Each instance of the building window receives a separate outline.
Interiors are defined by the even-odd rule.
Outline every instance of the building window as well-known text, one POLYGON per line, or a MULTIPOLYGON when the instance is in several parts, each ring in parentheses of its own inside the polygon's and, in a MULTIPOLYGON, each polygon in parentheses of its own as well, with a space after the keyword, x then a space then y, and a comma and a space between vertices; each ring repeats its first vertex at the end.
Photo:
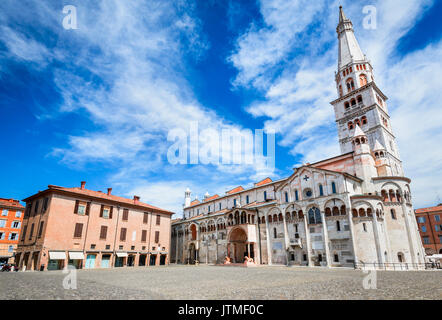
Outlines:
POLYGON ((19 227, 20 229, 20 222, 18 221, 14 221, 12 224, 12 228, 18 229, 19 227))
POLYGON ((309 224, 316 224, 321 223, 321 216, 319 208, 313 207, 308 211, 309 224))
MULTIPOLYGON (((83 224, 81 223, 76 223, 74 233, 74 238, 81 238, 82 234, 83 224)), ((33 224, 31 227, 31 232, 30 239, 32 236, 33 224)))
POLYGON ((430 244, 430 241, 428 236, 424 236, 423 239, 423 243, 426 244, 430 244))
POLYGON ((436 222, 439 222, 440 220, 440 216, 439 215, 435 215, 434 218, 436 222))
POLYGON ((147 238, 147 230, 142 230, 141 241, 142 242, 146 242, 147 238))
POLYGON ((119 245, 119 250, 123 250, 124 245, 123 247, 123 245, 119 245))
POLYGON ((146 224, 148 223, 148 213, 146 212, 144 212, 143 219, 143 223, 146 224))
POLYGON ((335 182, 332 182, 331 187, 332 185, 332 193, 335 194, 337 193, 336 189, 336 185, 335 182))
POLYGON ((303 261, 307 261, 307 254, 304 253, 303 256, 303 261))
POLYGON ((108 227, 106 226, 101 226, 100 234, 100 238, 101 240, 105 240, 107 236, 107 231, 108 227))
POLYGON ((249 195, 247 195, 246 198, 246 204, 249 204, 249 195))
POLYGON ((236 199, 233 199, 233 207, 236 207, 236 199))
POLYGON ((14 246, 12 245, 11 244, 8 248, 8 252, 11 253, 14 251, 14 246))
POLYGON ((264 201, 267 201, 267 193, 268 192, 264 191, 264 201))
POLYGON ((158 215, 156 217, 156 225, 160 225, 161 217, 162 216, 158 215))
POLYGON ((392 219, 396 219, 396 214, 394 209, 392 209, 390 210, 392 219))
POLYGON ((121 228, 120 235, 120 241, 126 241, 126 237, 127 229, 125 228, 121 228))
POLYGON ((418 223, 425 223, 425 217, 418 217, 418 223))
POLYGON ((9 240, 18 240, 18 233, 13 232, 15 233, 10 233, 9 236, 9 240))
POLYGON ((363 231, 366 232, 367 232, 366 223, 363 223, 363 231))
POLYGON ((273 229, 274 236, 275 240, 277 237, 277 232, 276 228, 273 229))
POLYGON ((288 198, 288 194, 286 191, 285 193, 285 202, 289 202, 288 198))
POLYGON ((96 244, 91 244, 90 248, 93 249, 97 248, 96 247, 96 244))
POLYGON ((2 216, 7 216, 8 214, 8 210, 7 209, 3 209, 2 212, 2 216))
POLYGON ((128 209, 123 209, 123 213, 122 220, 124 221, 128 221, 129 211, 128 209))
POLYGON ((111 249, 110 248, 110 245, 106 245, 105 248, 107 250, 111 249))
POLYGON ((437 236, 439 237, 439 241, 442 245, 442 235, 437 236))
POLYGON ((16 215, 15 216, 16 218, 20 218, 22 213, 21 211, 16 211, 16 215))
POLYGON ((159 241, 159 236, 160 232, 159 231, 155 231, 155 241, 153 242, 158 243, 159 241))
POLYGON ((298 201, 299 200, 298 191, 299 190, 295 190, 295 200, 298 201))
POLYGON ((435 231, 438 232, 441 230, 439 225, 435 225, 435 231))
POLYGON ((338 254, 334 254, 334 262, 339 262, 339 258, 338 254))
POLYGON ((8 220, 0 220, 0 227, 4 228, 6 225, 6 221, 8 220))
MULTIPOLYGON (((101 217, 105 218, 109 218, 110 214, 110 212, 109 208, 103 208, 103 216, 101 217)), ((124 218, 124 214, 123 212, 123 216, 124 218)))
POLYGON ((338 221, 340 220, 336 221, 336 225, 337 231, 341 231, 340 225, 340 221, 338 221))
POLYGON ((0 232, 0 240, 4 240, 5 234, 4 232, 0 232))
POLYGON ((31 226, 30 231, 29 240, 31 240, 33 236, 34 226, 34 222, 31 226))
POLYGON ((421 226, 421 231, 425 233, 427 232, 426 226, 421 226))
POLYGON ((319 192, 320 196, 323 196, 324 195, 323 191, 323 187, 322 184, 319 184, 319 192))
MULTIPOLYGON (((222 208, 222 204, 220 202, 219 204, 219 210, 223 209, 222 208)), ((248 202, 247 201, 247 203, 248 203, 248 202)))
POLYGON ((41 238, 42 236, 43 229, 44 225, 44 221, 42 221, 41 220, 40 225, 38 233, 38 238, 41 238))
POLYGON ((78 203, 78 207, 76 213, 80 215, 85 215, 86 213, 86 204, 82 203, 78 203))

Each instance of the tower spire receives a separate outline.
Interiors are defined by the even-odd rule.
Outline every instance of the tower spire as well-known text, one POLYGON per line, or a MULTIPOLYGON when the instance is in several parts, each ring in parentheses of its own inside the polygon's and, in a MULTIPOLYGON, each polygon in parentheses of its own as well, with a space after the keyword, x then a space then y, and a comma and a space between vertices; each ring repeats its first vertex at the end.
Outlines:
POLYGON ((338 35, 339 43, 339 49, 338 68, 339 72, 341 68, 346 66, 351 63, 358 61, 358 62, 366 60, 364 55, 354 34, 353 25, 350 19, 345 16, 342 6, 339 6, 339 22, 336 31, 338 35))

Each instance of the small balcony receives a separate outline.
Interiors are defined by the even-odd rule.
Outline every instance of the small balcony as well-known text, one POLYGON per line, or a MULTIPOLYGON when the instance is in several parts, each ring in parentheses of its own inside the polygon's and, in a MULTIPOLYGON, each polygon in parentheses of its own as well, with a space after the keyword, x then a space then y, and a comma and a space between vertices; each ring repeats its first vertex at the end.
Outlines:
POLYGON ((290 246, 294 247, 298 246, 298 247, 302 248, 302 243, 300 238, 291 238, 289 241, 290 246))

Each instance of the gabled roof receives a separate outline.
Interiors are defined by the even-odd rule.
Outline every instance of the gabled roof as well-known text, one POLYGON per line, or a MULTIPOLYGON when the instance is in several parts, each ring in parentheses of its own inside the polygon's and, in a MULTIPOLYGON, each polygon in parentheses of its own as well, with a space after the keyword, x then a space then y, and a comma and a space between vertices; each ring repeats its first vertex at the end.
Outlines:
POLYGON ((353 134, 353 137, 365 136, 365 134, 361 128, 360 129, 359 125, 356 125, 355 130, 353 134))
POLYGON ((37 193, 23 200, 23 201, 27 202, 32 199, 38 197, 44 193, 53 192, 59 192, 66 193, 74 195, 88 197, 115 202, 141 208, 154 210, 163 213, 174 214, 173 212, 153 206, 149 204, 141 202, 138 200, 130 199, 101 192, 102 191, 95 191, 82 188, 78 187, 68 188, 52 185, 48 185, 48 189, 37 193))
POLYGON ((256 183, 255 186, 260 186, 273 182, 269 177, 266 178, 256 183))
POLYGON ((385 150, 385 149, 376 138, 375 144, 373 150, 374 151, 385 150))
POLYGON ((231 194, 242 191, 245 189, 241 186, 237 186, 239 187, 236 187, 233 189, 226 192, 226 194, 231 194))
POLYGON ((218 196, 220 195, 216 194, 215 195, 208 197, 203 200, 203 202, 206 202, 220 197, 218 196))

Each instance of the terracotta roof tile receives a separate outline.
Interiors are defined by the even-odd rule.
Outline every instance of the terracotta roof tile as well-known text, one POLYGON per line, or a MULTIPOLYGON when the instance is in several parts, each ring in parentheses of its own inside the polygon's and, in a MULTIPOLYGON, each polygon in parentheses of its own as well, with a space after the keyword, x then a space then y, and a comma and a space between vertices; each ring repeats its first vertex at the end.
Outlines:
POLYGON ((242 191, 245 189, 241 186, 239 186, 231 190, 226 192, 226 194, 231 194, 242 191))
POLYGON ((442 205, 438 205, 438 206, 423 208, 417 209, 415 211, 416 213, 431 212, 442 211, 442 205))
POLYGON ((267 178, 256 183, 256 186, 260 186, 273 182, 268 176, 267 178))
POLYGON ((25 209, 25 207, 24 206, 20 204, 19 200, 12 199, 0 198, 0 206, 7 207, 15 208, 20 209, 25 209))
POLYGON ((209 201, 220 197, 218 196, 220 195, 216 194, 214 195, 209 197, 205 199, 204 198, 204 202, 209 201))
POLYGON ((201 202, 197 199, 193 200, 190 204, 190 206, 192 206, 200 203, 201 202))

